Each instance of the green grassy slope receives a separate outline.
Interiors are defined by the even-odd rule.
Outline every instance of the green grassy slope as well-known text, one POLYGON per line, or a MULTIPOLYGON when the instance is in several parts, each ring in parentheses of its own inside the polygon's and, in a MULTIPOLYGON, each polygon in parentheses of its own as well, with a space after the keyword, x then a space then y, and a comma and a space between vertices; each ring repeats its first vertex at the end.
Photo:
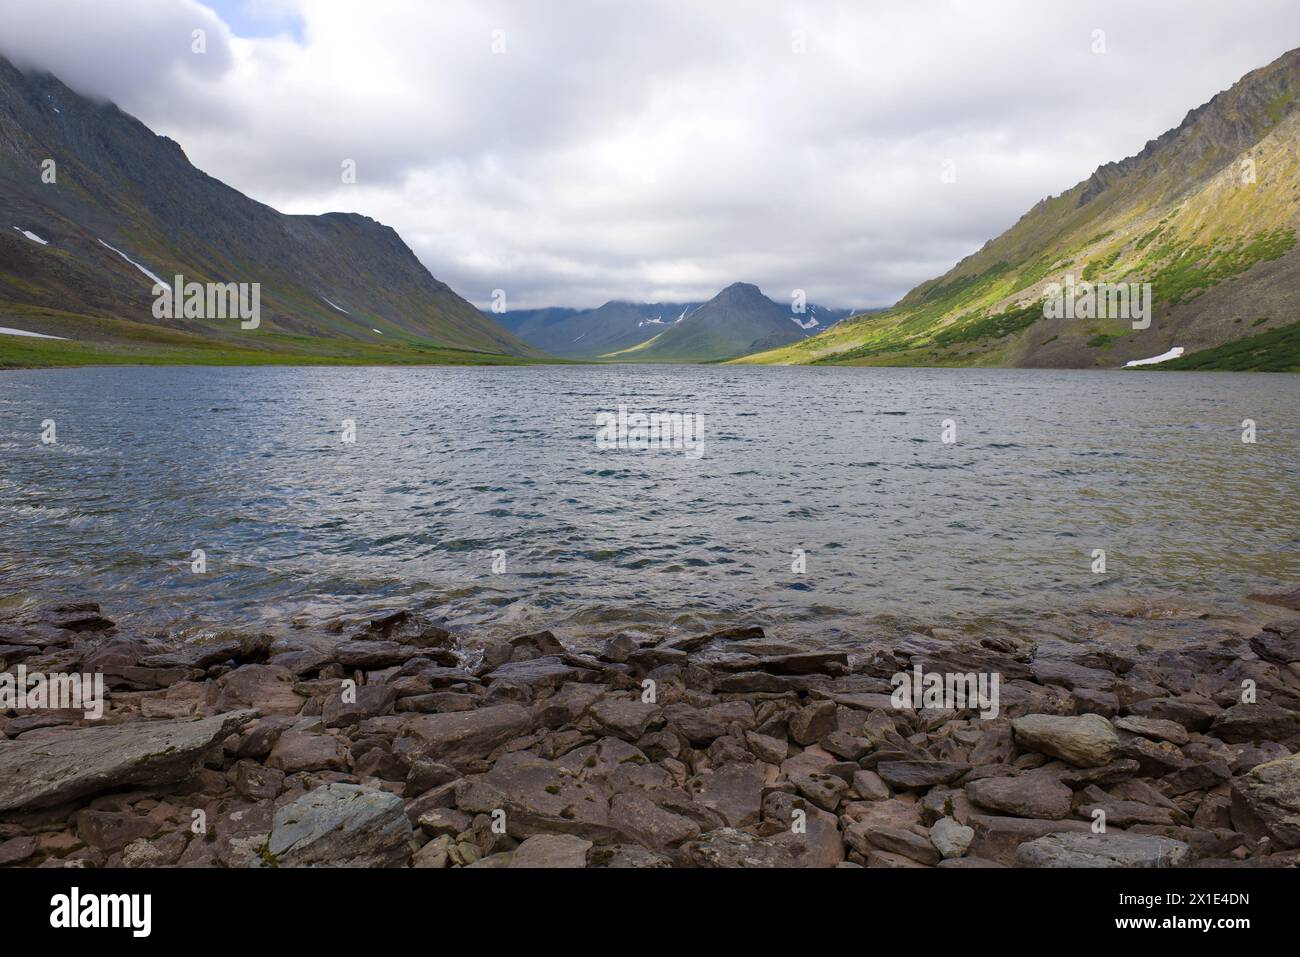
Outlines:
POLYGON ((919 285, 887 312, 847 320, 814 338, 738 360, 745 363, 976 366, 1115 367, 1180 346, 1193 353, 1300 320, 1300 253, 1295 244, 1300 222, 1300 51, 1293 51, 1191 112, 1181 126, 1161 136, 1137 156, 1101 167, 1090 178, 1058 196, 1040 202, 1005 233, 937 279, 919 285), (1150 283, 1155 301, 1151 328, 1137 331, 1125 320, 1045 318, 1042 307, 1045 286, 1069 275, 1092 282, 1150 283))

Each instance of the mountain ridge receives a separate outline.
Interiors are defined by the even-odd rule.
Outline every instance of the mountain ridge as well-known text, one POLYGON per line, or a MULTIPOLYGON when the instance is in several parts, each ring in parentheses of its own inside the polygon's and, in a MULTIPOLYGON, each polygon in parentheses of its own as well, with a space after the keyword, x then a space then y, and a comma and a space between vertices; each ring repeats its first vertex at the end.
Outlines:
POLYGON ((811 340, 737 360, 760 364, 1001 365, 1045 367, 1114 368, 1182 346, 1188 354, 1167 367, 1187 367, 1195 353, 1272 331, 1300 320, 1300 255, 1295 248, 1295 231, 1300 222, 1300 172, 1296 160, 1300 136, 1300 50, 1292 50, 1187 113, 1181 124, 1151 140, 1135 155, 1099 166, 1091 175, 1061 193, 1038 202, 1003 233, 961 260, 943 275, 917 285, 884 314, 850 319, 811 340), (1040 308, 1045 291, 1070 276, 1087 281, 1150 283, 1156 303, 1150 328, 1138 331, 1112 319, 1082 321, 1046 318, 1040 308))
POLYGON ((331 212, 315 216, 282 214, 191 165, 179 143, 153 132, 114 104, 81 96, 49 73, 22 72, 0 56, 0 252, 0 315, 19 317, 33 330, 80 340, 121 340, 116 322, 125 321, 244 348, 279 348, 296 337, 363 349, 445 349, 490 355, 540 357, 542 353, 495 324, 428 271, 394 229, 359 213, 331 212), (260 282, 263 315, 257 332, 244 331, 234 322, 156 318, 152 313, 152 275, 170 280, 178 273, 195 282, 260 282), (42 181, 45 160, 54 160, 54 183, 42 181))

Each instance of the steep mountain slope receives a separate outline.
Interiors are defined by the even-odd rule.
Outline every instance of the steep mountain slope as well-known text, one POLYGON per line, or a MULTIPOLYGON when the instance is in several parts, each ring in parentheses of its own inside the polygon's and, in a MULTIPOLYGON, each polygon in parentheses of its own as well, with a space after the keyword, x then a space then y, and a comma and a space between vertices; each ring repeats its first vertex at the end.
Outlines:
POLYGON ((583 310, 560 308, 514 311, 496 316, 501 325, 525 341, 552 355, 574 359, 591 359, 636 346, 672 324, 682 321, 700 303, 638 303, 612 301, 594 309, 583 310))
POLYGON ((795 313, 789 305, 778 304, 764 295, 757 286, 743 282, 733 284, 658 334, 635 346, 606 354, 607 359, 640 362, 693 362, 722 360, 799 341, 812 334, 826 323, 841 319, 847 312, 810 306, 804 314, 795 313))
POLYGON ((919 285, 887 312, 844 321, 820 336, 740 360, 757 363, 830 363, 912 365, 994 365, 1113 368, 1181 346, 1188 354, 1169 367, 1217 367, 1195 354, 1259 336, 1269 336, 1262 346, 1230 350, 1230 367, 1300 368, 1296 334, 1272 334, 1300 320, 1300 253, 1295 244, 1300 219, 1300 49, 1251 74, 1188 115, 1180 126, 1151 142, 1136 156, 1105 165, 1064 194, 1040 202, 1012 227, 939 278, 919 285), (1051 283, 1065 284, 1068 275, 1077 281, 1150 284, 1154 304, 1149 328, 1138 330, 1126 318, 1047 318, 1043 304, 1051 283), (1251 363, 1246 356, 1267 354, 1271 361, 1251 363))
MULTIPOLYGON (((14 326, 84 342, 182 341, 189 346, 216 339, 236 349, 337 352, 448 349, 497 355, 536 356, 540 351, 505 331, 429 273, 394 230, 357 213, 289 217, 249 198, 191 166, 177 143, 155 134, 115 106, 86 99, 47 74, 25 74, 0 57, 0 326, 14 326), (151 274, 170 282, 176 273, 196 282, 261 283, 261 326, 242 331, 236 319, 155 318, 151 274), (54 161, 54 183, 47 180, 48 160, 54 161)), ((14 345, 0 336, 0 349, 14 345)))

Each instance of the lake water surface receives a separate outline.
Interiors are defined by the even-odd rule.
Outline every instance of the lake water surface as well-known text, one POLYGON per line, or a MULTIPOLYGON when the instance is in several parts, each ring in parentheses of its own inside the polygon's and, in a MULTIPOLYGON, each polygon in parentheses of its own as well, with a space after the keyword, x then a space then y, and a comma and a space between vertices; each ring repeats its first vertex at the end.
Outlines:
POLYGON ((1300 573, 1296 502, 1300 487, 1300 376, 1000 370, 554 366, 515 368, 117 368, 0 373, 0 607, 84 595, 123 623, 180 627, 271 625, 419 606, 466 630, 556 629, 589 633, 630 625, 687 629, 745 621, 806 633, 849 634, 863 618, 958 619, 986 616, 1026 622, 1067 609, 1145 603, 1236 608, 1248 591, 1295 585, 1300 573), (601 450, 595 445, 595 416, 623 404, 635 411, 703 413, 705 452, 601 450), (55 420, 57 445, 41 444, 42 421, 55 420), (1255 420, 1258 442, 1242 443, 1242 420, 1255 420), (206 574, 191 572, 192 550, 206 551, 206 574), (1093 574, 1093 549, 1105 549, 1107 573, 1093 574), (356 443, 341 442, 344 419, 356 421, 356 443), (941 442, 944 419, 954 420, 957 442, 941 442), (806 571, 792 569, 802 549, 806 571))

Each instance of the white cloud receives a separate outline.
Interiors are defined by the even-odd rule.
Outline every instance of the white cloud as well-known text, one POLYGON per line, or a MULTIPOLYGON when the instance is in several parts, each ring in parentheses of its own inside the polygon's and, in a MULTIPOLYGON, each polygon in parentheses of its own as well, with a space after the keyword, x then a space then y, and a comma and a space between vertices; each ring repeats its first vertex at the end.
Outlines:
MULTIPOLYGON (((354 209, 394 226, 436 275, 481 305, 503 287, 513 305, 593 305, 611 298, 697 300, 736 280, 754 281, 778 299, 797 286, 827 305, 884 305, 1000 233, 1040 198, 1072 186, 1100 164, 1133 153, 1222 88, 1285 51, 1300 24, 1293 0, 1225 4, 1203 0, 1045 4, 1035 0, 924 0, 908 3, 640 0, 636 3, 382 0, 259 0, 278 20, 299 22, 293 33, 240 38, 198 0, 44 0, 0 0, 0 51, 52 70, 80 91, 106 97, 182 144, 195 165, 288 213, 354 209), (208 54, 190 53, 191 30, 208 30, 208 54), (342 160, 357 161, 358 184, 340 183, 342 160), (939 183, 945 159, 956 163, 957 183, 939 183), (1093 54, 1093 30, 1105 29, 1107 53, 1093 54), (495 30, 504 31, 505 53, 491 50, 495 30), (794 53, 795 31, 803 31, 807 53, 794 53)), ((251 9, 213 0, 233 25, 251 9)))

